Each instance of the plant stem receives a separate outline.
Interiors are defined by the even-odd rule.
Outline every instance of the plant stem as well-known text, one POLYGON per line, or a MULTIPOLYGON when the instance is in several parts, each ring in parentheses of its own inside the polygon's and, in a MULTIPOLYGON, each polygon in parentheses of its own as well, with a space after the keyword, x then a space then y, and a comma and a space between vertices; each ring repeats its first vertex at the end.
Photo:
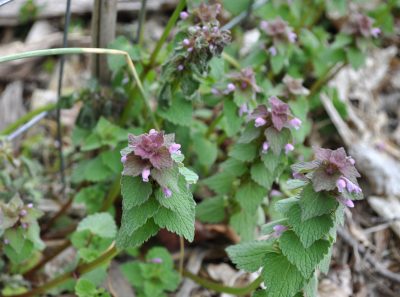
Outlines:
POLYGON ((107 195, 106 199, 105 199, 101 208, 100 211, 104 211, 106 210, 113 205, 113 204, 115 200, 118 196, 120 192, 121 187, 120 184, 121 175, 119 175, 114 181, 107 195))
MULTIPOLYGON (((179 17, 180 12, 183 10, 186 4, 186 0, 180 0, 177 6, 169 20, 164 31, 162 35, 158 41, 150 57, 149 62, 144 68, 140 77, 143 81, 145 79, 148 73, 155 64, 156 60, 161 49, 169 35, 172 29, 179 17)), ((133 106, 135 98, 137 97, 136 86, 133 86, 132 94, 129 99, 124 109, 121 119, 120 124, 126 124, 129 118, 129 114, 133 106)), ((158 129, 158 125, 154 119, 153 122, 154 128, 158 129)))
POLYGON ((159 52, 164 44, 170 33, 170 32, 178 19, 181 11, 183 10, 186 5, 186 0, 180 0, 178 4, 168 22, 164 30, 162 35, 156 45, 150 57, 149 63, 146 68, 149 67, 151 68, 154 64, 159 53, 159 52))
POLYGON ((210 134, 211 135, 215 128, 223 118, 224 116, 223 112, 221 112, 211 123, 208 128, 206 134, 205 133, 206 138, 209 138, 210 134))
POLYGON ((0 135, 7 135, 15 130, 19 127, 27 122, 39 114, 43 112, 49 111, 55 109, 57 105, 55 103, 51 103, 51 104, 46 105, 34 110, 33 110, 21 117, 19 119, 8 126, 2 131, 1 130, 0 135))
POLYGON ((184 243, 184 239, 181 235, 179 238, 180 242, 180 249, 179 266, 179 271, 181 278, 183 275, 184 258, 184 250, 185 248, 184 243))
POLYGON ((145 21, 146 13, 147 0, 141 0, 141 7, 139 15, 139 21, 138 25, 137 32, 136 40, 135 40, 137 44, 141 45, 143 41, 144 22, 145 21))
POLYGON ((241 70, 241 68, 240 64, 235 58, 228 54, 224 52, 223 51, 221 55, 224 60, 225 60, 237 69, 240 70, 241 70))
POLYGON ((25 293, 9 296, 7 297, 31 297, 39 295, 44 293, 51 289, 56 287, 64 283, 69 280, 79 277, 79 276, 91 271, 100 266, 104 264, 113 258, 119 253, 116 247, 114 241, 107 250, 100 257, 93 261, 89 263, 79 265, 76 269, 70 272, 65 273, 46 283, 45 284, 30 291, 25 293))
POLYGON ((238 296, 243 296, 248 294, 255 290, 259 287, 263 280, 262 280, 261 276, 260 276, 251 283, 248 285, 244 287, 231 287, 225 286, 210 280, 202 278, 194 274, 193 274, 186 270, 184 270, 183 273, 184 276, 189 278, 198 284, 205 288, 215 291, 215 292, 224 293, 230 294, 238 296))
POLYGON ((335 64, 328 68, 326 72, 318 78, 318 80, 312 85, 310 89, 310 93, 307 97, 311 97, 317 93, 324 84, 325 84, 337 74, 346 64, 347 63, 344 63, 337 67, 336 66, 336 64, 335 64))

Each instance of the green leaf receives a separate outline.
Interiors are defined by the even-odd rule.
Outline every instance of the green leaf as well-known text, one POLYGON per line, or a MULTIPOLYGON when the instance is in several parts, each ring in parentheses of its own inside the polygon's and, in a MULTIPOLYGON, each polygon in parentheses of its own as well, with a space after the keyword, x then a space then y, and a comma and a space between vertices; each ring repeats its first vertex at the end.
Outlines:
POLYGON ((160 229, 158 225, 156 225, 153 219, 149 219, 146 224, 137 229, 130 235, 128 229, 122 227, 118 233, 116 243, 118 248, 125 248, 138 246, 142 244, 157 233, 160 229))
POLYGON ((229 172, 229 174, 233 176, 238 177, 244 174, 247 170, 246 163, 245 163, 234 158, 228 158, 227 160, 220 164, 222 171, 229 172))
POLYGON ((279 54, 271 58, 270 61, 272 68, 272 70, 274 74, 278 74, 283 68, 285 63, 286 57, 281 54, 279 54))
POLYGON ((268 296, 293 297, 303 286, 305 281, 301 274, 294 265, 290 263, 284 255, 276 253, 267 253, 264 259, 264 268, 262 272, 262 275, 265 281, 266 287, 267 285, 268 296))
POLYGON ((258 207, 266 196, 268 192, 264 188, 251 181, 249 181, 240 186, 240 187, 236 193, 235 198, 241 206, 246 211, 250 213, 255 213, 258 207))
MULTIPOLYGON (((124 51, 128 52, 128 53, 130 57, 133 61, 137 61, 141 59, 140 50, 140 48, 136 45, 131 44, 131 43, 126 37, 121 35, 122 36, 119 36, 108 45, 108 48, 121 50, 124 51)), ((108 65, 111 71, 117 71, 121 68, 127 65, 126 59, 124 56, 120 55, 107 55, 107 59, 108 65)))
POLYGON ((299 199, 296 197, 291 197, 289 198, 283 199, 276 202, 275 201, 274 207, 276 211, 282 213, 282 214, 286 214, 294 205, 298 204, 299 199))
POLYGON ((223 197, 213 197, 215 198, 210 198, 202 201, 201 203, 196 206, 196 218, 203 222, 210 223, 217 223, 223 221, 225 217, 225 202, 223 197))
POLYGON ((109 151, 101 152, 100 157, 104 165, 105 164, 112 172, 116 173, 120 173, 123 169, 123 166, 121 161, 121 157, 119 153, 120 152, 114 151, 116 150, 113 150, 109 151))
POLYGON ((255 228, 257 221, 257 216, 256 216, 252 213, 248 213, 242 210, 241 211, 236 213, 231 216, 230 220, 230 224, 240 237, 242 241, 249 241, 254 239, 255 232, 255 228))
POLYGON ((77 194, 73 200, 77 203, 84 203, 89 214, 91 214, 97 212, 101 207, 105 196, 105 192, 104 185, 100 184, 96 184, 96 185, 86 187, 81 189, 77 194))
POLYGON ((157 213, 160 207, 159 203, 153 198, 151 198, 144 203, 140 205, 131 208, 131 209, 123 211, 121 226, 129 236, 136 230, 142 226, 151 218, 157 213))
POLYGON ((318 295, 318 279, 316 273, 314 273, 310 280, 307 283, 304 288, 304 296, 307 297, 317 297, 318 295))
POLYGON ((143 182, 141 178, 139 177, 125 176, 121 176, 121 191, 123 198, 123 209, 128 210, 133 207, 140 205, 146 202, 149 198, 152 192, 151 183, 147 182, 143 182))
POLYGON ((274 176, 270 173, 264 165, 263 163, 255 163, 251 168, 251 178, 261 186, 268 190, 270 189, 274 180, 274 176))
POLYGON ((182 95, 176 95, 172 98, 170 107, 167 109, 159 109, 158 114, 163 118, 174 124, 181 126, 191 126, 193 110, 192 103, 184 98, 182 95))
POLYGON ((281 151, 285 146, 286 144, 290 142, 290 130, 286 128, 284 128, 280 131, 279 131, 272 127, 270 127, 266 129, 265 134, 268 142, 271 148, 275 155, 279 155, 281 151))
POLYGON ((262 265, 265 255, 269 252, 273 252, 277 251, 273 248, 274 241, 269 240, 267 241, 255 241, 243 243, 228 247, 226 250, 232 262, 236 265, 238 269, 242 269, 248 272, 254 272, 258 270, 262 265))
POLYGON ((328 274, 330 266, 330 264, 332 256, 333 249, 333 245, 331 245, 327 253, 319 264, 318 267, 320 271, 326 275, 328 274))
POLYGON ((114 238, 117 232, 117 228, 114 220, 112 216, 108 213, 97 213, 87 217, 80 222, 77 228, 77 231, 81 231, 88 230, 93 234, 97 235, 104 238, 114 238))
POLYGON ((312 184, 308 184, 308 185, 304 187, 302 193, 301 191, 299 203, 302 212, 301 216, 302 220, 307 220, 314 217, 326 214, 332 213, 337 207, 338 203, 334 197, 326 193, 325 191, 315 192, 313 188, 312 184))
POLYGON ((75 287, 75 293, 76 293, 78 297, 93 297, 97 296, 97 291, 96 287, 91 281, 84 279, 79 279, 75 287))
POLYGON ((29 240, 23 240, 22 243, 21 248, 17 251, 13 249, 11 245, 7 245, 3 246, 5 255, 15 264, 19 264, 26 260, 30 258, 33 252, 34 247, 33 243, 29 240))
POLYGON ((195 210, 193 206, 193 210, 189 212, 179 213, 166 208, 161 208, 154 217, 155 223, 162 228, 164 228, 171 232, 175 233, 186 238, 189 242, 193 242, 194 237, 195 210))
POLYGON ((330 245, 328 241, 324 240, 320 240, 316 241, 310 246, 306 250, 303 246, 298 236, 292 231, 286 231, 281 235, 279 239, 280 245, 282 252, 288 259, 302 274, 305 279, 308 279, 316 268, 318 264, 324 257, 328 252, 330 245))
POLYGON ((229 152, 229 156, 230 156, 240 161, 246 162, 250 162, 251 161, 256 157, 258 149, 257 145, 255 143, 243 144, 239 143, 234 145, 231 151, 229 152))
POLYGON ((202 181, 206 185, 216 193, 221 194, 225 194, 231 191, 233 182, 235 181, 236 177, 233 175, 228 171, 225 171, 218 173, 202 181))
POLYGON ((349 48, 346 53, 348 61, 354 69, 358 69, 365 64, 366 56, 365 54, 358 49, 356 48, 349 48))
POLYGON ((207 167, 209 167, 214 163, 217 158, 218 154, 218 148, 217 144, 210 141, 204 136, 200 134, 196 134, 193 138, 193 148, 196 153, 198 157, 199 163, 207 167))
POLYGON ((140 263, 135 261, 136 262, 132 262, 124 263, 119 266, 123 275, 128 281, 130 284, 136 288, 139 288, 143 286, 145 282, 145 280, 142 274, 140 263))
POLYGON ((242 122, 242 118, 238 116, 238 110, 236 105, 233 101, 229 100, 224 100, 224 111, 223 109, 224 116, 224 120, 223 124, 224 129, 229 137, 233 136, 240 130, 242 122))
POLYGON ((251 123, 248 123, 244 130, 241 134, 240 138, 238 140, 239 143, 249 143, 258 138, 261 133, 261 131, 259 128, 255 127, 253 122, 249 122, 251 123))
MULTIPOLYGON (((103 162, 100 156, 88 161, 85 165, 83 175, 80 177, 78 177, 78 180, 85 180, 95 182, 104 181, 109 179, 115 175, 103 162)), ((80 167, 78 166, 77 170, 80 167)))
POLYGON ((330 229, 334 223, 332 217, 329 215, 324 215, 312 218, 308 220, 302 221, 301 218, 301 210, 300 205, 296 204, 289 210, 288 215, 288 221, 292 226, 294 231, 299 237, 304 247, 308 248, 317 240, 327 235, 330 229))
POLYGON ((268 223, 261 226, 261 230, 260 234, 262 235, 266 235, 272 233, 274 230, 274 226, 279 225, 287 225, 287 219, 285 218, 276 220, 273 221, 268 223))
POLYGON ((193 199, 192 194, 186 185, 185 181, 181 178, 178 183, 178 188, 176 191, 172 191, 172 195, 170 197, 166 197, 161 188, 155 191, 155 197, 160 205, 172 211, 179 213, 189 213, 194 211, 195 207, 195 203, 193 199))
POLYGON ((184 177, 187 184, 196 184, 199 178, 199 176, 193 171, 185 167, 179 167, 179 173, 184 177))
POLYGON ((247 10, 249 3, 252 3, 248 0, 238 0, 232 1, 228 0, 224 0, 223 3, 226 10, 235 15, 247 10))
POLYGON ((150 261, 155 258, 159 258, 162 259, 162 266, 167 268, 172 269, 174 268, 174 263, 172 258, 170 254, 166 248, 162 247, 153 247, 147 252, 146 256, 146 260, 149 261, 150 261))

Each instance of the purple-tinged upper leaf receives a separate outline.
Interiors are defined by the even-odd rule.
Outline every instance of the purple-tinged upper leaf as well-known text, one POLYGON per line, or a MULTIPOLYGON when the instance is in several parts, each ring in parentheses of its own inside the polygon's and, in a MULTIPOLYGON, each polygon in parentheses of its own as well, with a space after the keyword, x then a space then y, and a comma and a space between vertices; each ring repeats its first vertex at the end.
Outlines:
POLYGON ((268 100, 271 106, 272 121, 275 128, 279 131, 283 130, 282 129, 288 121, 288 116, 290 112, 289 110, 289 106, 285 103, 280 100, 276 97, 272 97, 268 100))

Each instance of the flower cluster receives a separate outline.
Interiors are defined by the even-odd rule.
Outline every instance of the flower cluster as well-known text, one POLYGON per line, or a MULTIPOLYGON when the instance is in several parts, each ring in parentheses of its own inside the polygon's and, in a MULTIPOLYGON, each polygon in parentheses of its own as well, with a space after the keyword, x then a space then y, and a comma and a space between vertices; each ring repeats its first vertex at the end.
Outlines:
MULTIPOLYGON (((8 229, 18 227, 18 226, 25 230, 27 230, 31 224, 35 223, 37 218, 41 216, 41 212, 33 208, 33 203, 24 204, 17 194, 7 204, 3 203, 0 203, 0 236, 8 229)), ((4 244, 8 244, 8 240, 6 236, 3 240, 4 244)))
MULTIPOLYGON (((280 132, 285 128, 290 128, 299 129, 301 125, 301 120, 293 116, 290 111, 288 104, 285 103, 276 97, 274 96, 269 98, 269 102, 270 108, 265 105, 260 105, 248 116, 248 120, 254 121, 254 126, 258 128, 262 127, 266 129, 270 127, 272 127, 280 132)), ((294 150, 293 144, 287 143, 284 148, 286 154, 294 150)), ((269 150, 270 144, 268 141, 265 141, 262 146, 262 152, 265 153, 269 150)), ((265 132, 268 140, 267 130, 265 132)))
POLYGON ((206 62, 213 57, 221 54, 225 46, 229 43, 231 38, 229 30, 223 30, 220 28, 220 24, 217 18, 222 9, 220 4, 210 5, 201 4, 198 8, 194 9, 190 14, 185 11, 180 14, 181 20, 191 20, 194 25, 187 28, 187 37, 182 42, 178 50, 182 50, 187 53, 177 61, 177 68, 180 72, 185 69, 185 65, 190 66, 191 60, 197 61, 199 59, 205 59, 206 62))
POLYGON ((371 37, 371 36, 377 38, 381 32, 380 28, 376 27, 373 27, 374 20, 367 16, 359 13, 351 14, 346 24, 343 26, 342 31, 349 34, 356 36, 371 37))
POLYGON ((162 172, 167 169, 173 167, 174 163, 172 156, 174 154, 181 154, 180 149, 180 144, 174 143, 174 134, 165 134, 152 129, 147 133, 137 136, 129 134, 128 139, 128 147, 121 151, 121 162, 123 163, 124 169, 122 174, 135 177, 141 175, 143 182, 148 182, 151 175, 163 189, 165 196, 169 198, 172 194, 172 192, 166 185, 162 178, 162 172))
POLYGON ((358 186, 357 179, 360 175, 356 168, 354 159, 346 154, 345 150, 341 148, 334 150, 313 147, 316 159, 310 162, 303 162, 292 166, 293 174, 295 178, 307 181, 310 180, 316 192, 325 191, 333 191, 338 200, 348 206, 353 208, 354 204, 351 200, 362 193, 362 189, 358 186))
POLYGON ((286 42, 295 43, 297 39, 297 35, 289 25, 281 18, 279 17, 275 19, 268 21, 261 21, 260 26, 261 29, 265 34, 273 39, 274 46, 271 46, 268 50, 272 56, 275 56, 277 53, 276 45, 283 42, 284 43, 286 42))

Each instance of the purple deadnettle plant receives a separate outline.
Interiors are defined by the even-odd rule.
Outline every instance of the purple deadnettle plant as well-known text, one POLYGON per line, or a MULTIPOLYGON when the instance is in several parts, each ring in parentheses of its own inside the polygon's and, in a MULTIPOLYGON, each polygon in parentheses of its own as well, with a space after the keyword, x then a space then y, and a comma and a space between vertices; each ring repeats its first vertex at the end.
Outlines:
POLYGON ((355 206, 351 200, 360 199, 362 191, 358 184, 357 179, 360 175, 355 166, 354 158, 346 155, 344 148, 340 148, 335 150, 313 147, 316 159, 310 162, 304 162, 293 165, 292 168, 294 177, 307 181, 311 181, 313 188, 315 192, 326 191, 333 192, 338 201, 349 207, 355 206))

